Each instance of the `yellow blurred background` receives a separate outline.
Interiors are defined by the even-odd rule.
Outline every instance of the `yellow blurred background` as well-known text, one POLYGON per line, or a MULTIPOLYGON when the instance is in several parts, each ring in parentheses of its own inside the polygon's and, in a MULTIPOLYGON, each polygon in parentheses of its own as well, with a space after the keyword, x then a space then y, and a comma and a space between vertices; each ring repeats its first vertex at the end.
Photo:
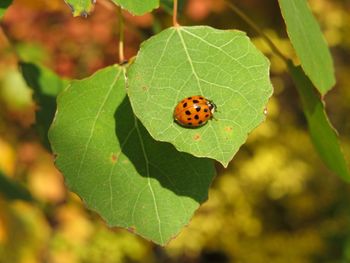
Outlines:
MULTIPOLYGON (((117 62, 118 23, 115 8, 106 0, 98 1, 94 11, 88 18, 72 18, 69 9, 62 0, 15 0, 3 19, 0 34, 0 171, 6 176, 28 189, 35 201, 10 200, 0 194, 0 263, 23 263, 46 262, 55 263, 96 262, 229 262, 268 263, 350 262, 350 187, 327 170, 313 149, 307 131, 306 124, 295 89, 283 63, 249 27, 227 8, 222 0, 188 0, 181 11, 180 22, 187 25, 205 24, 220 28, 235 28, 246 31, 260 50, 268 56, 271 62, 271 77, 274 87, 274 96, 269 102, 267 120, 249 136, 248 142, 242 147, 227 169, 217 166, 218 174, 209 192, 209 200, 201 206, 187 227, 165 247, 158 246, 122 229, 109 229, 98 215, 86 209, 78 197, 66 189, 62 175, 55 169, 52 156, 41 143, 32 125, 35 121, 35 111, 38 107, 32 99, 32 94, 17 67, 18 55, 27 61, 43 63, 61 76, 72 78, 82 78, 88 76, 98 69, 117 62)), ((326 97, 327 111, 334 126, 338 129, 345 154, 350 157, 350 4, 348 0, 309 0, 310 5, 319 22, 331 49, 335 64, 337 84, 326 97)), ((286 36, 284 25, 275 0, 251 0, 234 2, 256 22, 281 50, 284 54, 297 61, 293 50, 286 36)), ((141 42, 171 24, 171 18, 163 9, 140 17, 134 17, 126 13, 125 52, 128 59, 135 55, 141 42)))

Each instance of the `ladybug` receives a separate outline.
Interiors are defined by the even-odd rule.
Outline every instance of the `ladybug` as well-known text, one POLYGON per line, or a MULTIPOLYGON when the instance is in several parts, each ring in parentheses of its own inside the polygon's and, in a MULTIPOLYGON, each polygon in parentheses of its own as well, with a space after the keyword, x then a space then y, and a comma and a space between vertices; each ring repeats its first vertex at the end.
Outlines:
POLYGON ((186 127, 199 127, 205 125, 207 121, 213 118, 213 115, 216 109, 216 105, 211 101, 200 95, 188 97, 180 101, 177 105, 174 110, 173 116, 175 121, 180 125, 186 127))

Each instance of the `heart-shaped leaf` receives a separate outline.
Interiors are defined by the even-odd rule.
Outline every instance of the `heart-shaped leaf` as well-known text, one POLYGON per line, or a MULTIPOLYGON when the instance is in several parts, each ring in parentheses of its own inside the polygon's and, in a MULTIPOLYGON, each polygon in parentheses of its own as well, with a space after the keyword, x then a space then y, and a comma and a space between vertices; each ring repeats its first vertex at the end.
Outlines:
POLYGON ((178 27, 170 28, 144 42, 133 64, 128 71, 128 91, 133 109, 136 115, 155 139, 172 143, 177 149, 199 157, 209 157, 217 160, 226 166, 240 147, 246 140, 248 134, 265 119, 264 109, 267 102, 272 93, 272 88, 269 77, 269 62, 255 47, 243 32, 235 31, 219 30, 204 26, 196 27, 178 27), (181 127, 173 121, 173 111, 178 102, 184 98, 193 95, 201 95, 213 101, 217 106, 217 111, 214 116, 215 118, 202 127, 195 129, 181 127))
POLYGON ((213 162, 207 159, 196 158, 188 154, 178 152, 171 144, 158 142, 152 139, 140 122, 134 116, 128 99, 125 92, 125 81, 122 67, 112 66, 95 73, 92 77, 79 81, 75 81, 58 96, 58 107, 55 119, 50 130, 49 136, 53 151, 57 154, 56 164, 63 174, 70 189, 75 192, 84 200, 88 207, 96 211, 112 226, 118 226, 131 229, 140 235, 161 244, 165 244, 170 238, 177 234, 184 225, 188 223, 195 209, 206 199, 209 186, 215 173, 213 162))

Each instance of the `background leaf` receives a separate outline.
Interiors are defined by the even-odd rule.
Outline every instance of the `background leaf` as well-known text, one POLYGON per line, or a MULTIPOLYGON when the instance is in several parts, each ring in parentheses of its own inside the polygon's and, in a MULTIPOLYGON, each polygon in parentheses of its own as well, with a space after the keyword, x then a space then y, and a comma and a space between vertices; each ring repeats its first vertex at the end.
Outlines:
POLYGON ((263 112, 268 99, 272 93, 272 88, 269 78, 269 62, 254 46, 243 32, 218 30, 208 27, 200 26, 198 27, 186 27, 170 28, 144 42, 134 62, 128 71, 128 91, 133 108, 136 115, 155 139, 172 143, 177 149, 199 157, 209 157, 217 160, 226 166, 247 138, 247 134, 265 119, 263 112), (173 122, 173 111, 178 102, 182 99, 194 95, 201 95, 213 101, 218 107, 214 120, 209 121, 205 126, 195 129, 184 128, 173 122))
POLYGON ((187 224, 195 209, 206 199, 209 186, 215 173, 212 161, 205 159, 199 159, 187 154, 177 152, 171 144, 155 142, 147 132, 140 122, 135 119, 125 92, 125 82, 122 68, 113 66, 99 71, 90 78, 80 81, 75 81, 59 95, 57 115, 49 133, 50 140, 54 151, 57 155, 56 164, 63 173, 70 189, 78 194, 91 209, 95 210, 112 226, 118 226, 128 228, 142 236, 164 245, 169 239, 178 233, 183 226, 187 224))
POLYGON ((68 85, 69 81, 61 78, 49 69, 42 66, 31 63, 25 63, 24 62, 20 63, 22 74, 28 86, 33 89, 33 97, 37 104, 38 108, 36 112, 36 121, 35 126, 44 144, 48 149, 50 148, 47 135, 50 126, 53 120, 56 110, 56 97, 60 91, 61 91, 68 85))
POLYGON ((0 18, 1 20, 4 15, 8 7, 12 4, 13 0, 1 0, 0 5, 0 18))
POLYGON ((319 26, 310 9, 307 4, 307 0, 279 0, 279 2, 283 17, 287 26, 287 31, 290 39, 300 59, 302 68, 318 90, 323 95, 334 86, 335 82, 333 63, 327 44, 323 36, 319 26))
POLYGON ((112 0, 114 3, 129 11, 131 13, 137 15, 142 15, 148 12, 150 12, 154 9, 159 7, 159 0, 112 0))
POLYGON ((65 0, 65 1, 69 6, 71 9, 72 13, 74 17, 78 16, 82 16, 86 17, 93 9, 95 1, 93 0, 65 0))
POLYGON ((304 73, 300 67, 296 67, 291 63, 289 63, 289 70, 292 76, 301 99, 308 124, 310 134, 314 145, 320 156, 330 170, 334 171, 338 175, 346 181, 350 183, 350 176, 349 169, 341 149, 336 131, 329 121, 325 111, 325 105, 315 93, 314 88, 311 82, 304 73))

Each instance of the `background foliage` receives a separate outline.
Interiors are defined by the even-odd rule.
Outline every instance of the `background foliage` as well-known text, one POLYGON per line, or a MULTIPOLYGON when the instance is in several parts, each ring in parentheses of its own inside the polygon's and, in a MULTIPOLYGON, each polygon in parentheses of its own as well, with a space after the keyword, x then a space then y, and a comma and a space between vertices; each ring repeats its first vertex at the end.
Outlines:
MULTIPOLYGON (((123 230, 117 229, 110 231, 96 214, 85 210, 80 200, 73 194, 66 192, 61 175, 53 166, 52 158, 42 146, 35 129, 30 126, 34 121, 34 105, 31 98, 32 94, 22 76, 17 70, 16 59, 5 38, 0 34, 0 167, 2 174, 16 182, 16 187, 28 188, 35 201, 31 202, 21 201, 21 193, 12 202, 5 196, 0 196, 0 262, 125 262, 284 262, 288 259, 293 262, 345 262, 350 260, 349 187, 328 171, 316 155, 306 132, 306 123, 299 105, 295 103, 297 95, 284 65, 246 25, 229 11, 221 1, 191 0, 184 7, 181 18, 184 24, 207 24, 219 28, 237 28, 247 31, 258 47, 268 55, 272 63, 271 70, 275 93, 269 104, 267 121, 251 134, 247 142, 225 171, 218 165, 218 175, 211 188, 208 201, 198 211, 188 227, 166 248, 155 246, 123 230)), ((86 77, 101 67, 115 63, 117 51, 116 41, 117 23, 114 7, 100 0, 89 20, 80 18, 72 19, 69 8, 61 1, 17 0, 4 16, 3 28, 16 47, 15 51, 28 62, 32 61, 44 63, 61 76, 72 78, 86 77)), ((337 85, 326 97, 330 118, 340 133, 340 137, 348 157, 350 152, 349 85, 350 24, 349 3, 345 1, 311 0, 310 4, 330 45, 336 68, 337 85)), ((257 21, 285 54, 294 57, 275 1, 253 1, 237 2, 243 10, 257 21)), ((126 56, 131 57, 137 52, 139 43, 161 28, 170 26, 170 18, 165 11, 159 10, 141 17, 131 17, 127 13, 126 56)))

